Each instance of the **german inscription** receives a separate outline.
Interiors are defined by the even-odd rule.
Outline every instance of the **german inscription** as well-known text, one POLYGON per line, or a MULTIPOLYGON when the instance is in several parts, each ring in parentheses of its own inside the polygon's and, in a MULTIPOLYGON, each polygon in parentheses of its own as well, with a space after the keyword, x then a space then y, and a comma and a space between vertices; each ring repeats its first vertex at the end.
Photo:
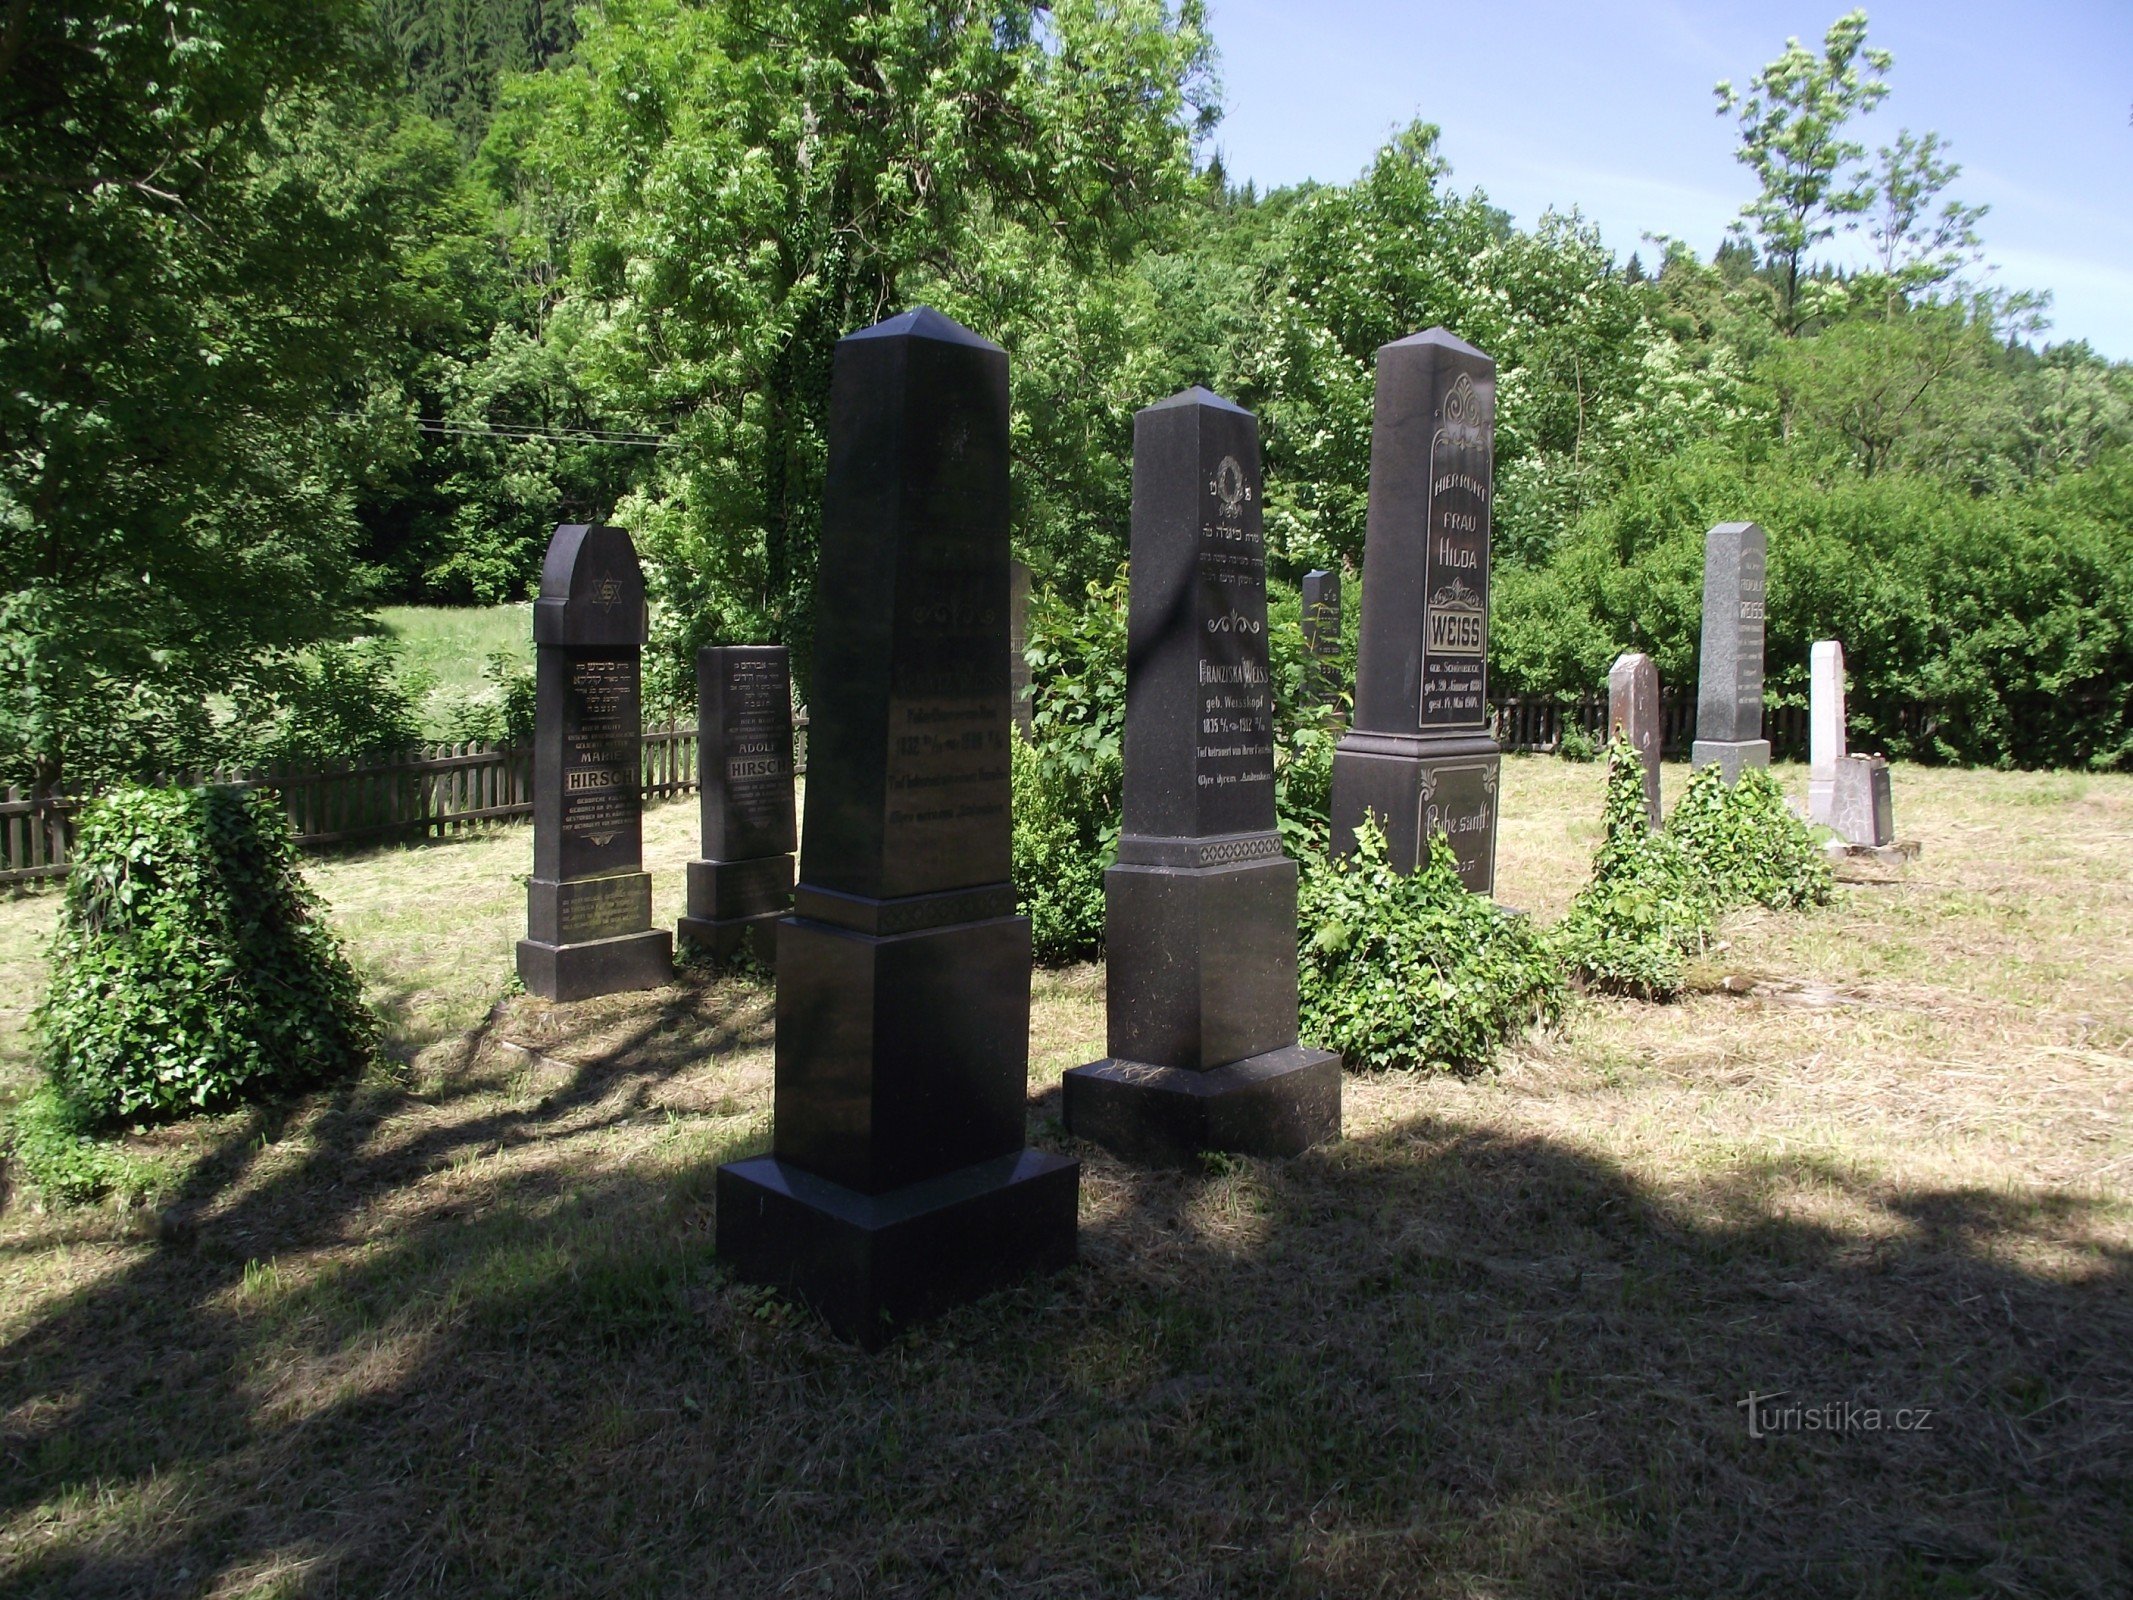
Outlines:
POLYGON ((637 651, 577 652, 570 661, 562 756, 561 824, 573 876, 589 876, 639 865, 640 777, 637 767, 640 736, 640 671, 637 651))
POLYGON ((1010 784, 1008 663, 999 645, 1005 630, 997 579, 979 569, 933 566, 923 570, 895 630, 902 649, 892 677, 891 722, 886 777, 885 875, 894 894, 951 888, 970 880, 964 845, 973 824, 1006 825, 1010 784))
POLYGON ((1493 481, 1493 419, 1490 404, 1463 372, 1445 394, 1432 436, 1427 509, 1420 720, 1423 729, 1486 726, 1485 683, 1491 498, 1493 481))

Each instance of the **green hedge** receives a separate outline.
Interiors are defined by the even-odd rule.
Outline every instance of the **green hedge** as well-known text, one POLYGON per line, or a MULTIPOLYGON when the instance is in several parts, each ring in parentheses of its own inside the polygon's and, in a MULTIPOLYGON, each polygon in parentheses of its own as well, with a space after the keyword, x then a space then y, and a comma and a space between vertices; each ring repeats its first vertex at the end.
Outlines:
POLYGON ((1575 524, 1546 568, 1500 567, 1494 578, 1491 671, 1497 690, 1573 694, 1597 691, 1615 654, 1632 647, 1652 654, 1664 682, 1689 690, 1696 681, 1704 534, 1719 521, 1754 520, 1770 535, 1766 681, 1780 703, 1805 704, 1811 643, 1833 637, 1845 646, 1854 739, 1908 758, 2012 766, 2125 767, 2133 761, 2133 453, 2121 450, 2086 473, 2039 492, 1984 495, 1915 475, 1819 474, 1811 464, 1781 457, 1758 464, 1709 447, 1659 459, 1575 524), (1905 707, 1926 707, 1924 722, 1906 726, 1905 707))

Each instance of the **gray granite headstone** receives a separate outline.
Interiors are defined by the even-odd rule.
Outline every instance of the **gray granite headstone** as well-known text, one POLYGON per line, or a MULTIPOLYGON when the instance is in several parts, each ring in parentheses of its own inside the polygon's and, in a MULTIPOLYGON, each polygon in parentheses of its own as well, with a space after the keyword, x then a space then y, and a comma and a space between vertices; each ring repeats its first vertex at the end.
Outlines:
POLYGON ((1382 347, 1378 356, 1359 652, 1351 728, 1335 752, 1331 807, 1333 849, 1345 854, 1366 815, 1375 815, 1385 827, 1390 863, 1401 872, 1412 871, 1434 832, 1448 836, 1467 889, 1493 893, 1500 748, 1490 733, 1486 687, 1495 384, 1495 361, 1440 327, 1382 347))
POLYGON ((1768 767, 1771 747, 1762 736, 1767 542, 1763 529, 1752 523, 1725 523, 1710 529, 1706 542, 1697 720, 1691 758, 1694 766, 1718 765, 1728 785, 1747 767, 1768 767))
POLYGON ((779 925, 773 1152, 718 1169, 716 1251, 735 1276, 795 1291, 842 1333, 874 1345, 895 1329, 1035 1271, 1066 1267, 1075 1259, 1079 1163, 1027 1147, 1031 934, 1010 881, 1009 386, 1005 351, 924 307, 847 336, 836 346, 830 396, 804 822, 794 914, 779 925))
POLYGON ((1620 655, 1608 673, 1608 732, 1610 739, 1619 734, 1627 738, 1641 765, 1649 826, 1656 830, 1662 822, 1660 688, 1655 664, 1647 654, 1636 652, 1620 655))
POLYGON ((528 992, 559 1002, 658 986, 672 978, 671 934, 651 928, 651 879, 642 866, 641 649, 648 632, 644 585, 635 551, 625 531, 608 526, 560 525, 550 540, 533 613, 536 654, 536 729, 534 785, 534 872, 528 884, 528 936, 517 945, 517 973, 528 992))
POLYGON ((1341 1075, 1338 1056, 1298 1045, 1297 864, 1284 853, 1276 819, 1261 471, 1256 417, 1198 387, 1142 410, 1136 417, 1122 826, 1116 863, 1106 871, 1108 1058, 1066 1072, 1062 1100, 1068 1130, 1134 1158, 1179 1165, 1208 1150, 1288 1156, 1339 1134, 1341 1075))
POLYGON ((1336 707, 1342 691, 1338 664, 1341 650, 1342 604, 1341 574, 1336 570, 1316 569, 1306 573, 1301 583, 1301 612, 1306 651, 1311 660, 1310 675, 1306 685, 1307 697, 1336 707))
POLYGON ((1846 755, 1835 761, 1830 801, 1829 827, 1848 845, 1878 849, 1896 844, 1890 773, 1887 761, 1879 755, 1846 755))
POLYGON ((702 855, 687 866, 687 912, 677 924, 677 937, 722 959, 745 948, 766 964, 775 964, 776 921, 791 910, 796 839, 793 726, 788 650, 782 646, 710 646, 698 652, 698 752, 702 855))

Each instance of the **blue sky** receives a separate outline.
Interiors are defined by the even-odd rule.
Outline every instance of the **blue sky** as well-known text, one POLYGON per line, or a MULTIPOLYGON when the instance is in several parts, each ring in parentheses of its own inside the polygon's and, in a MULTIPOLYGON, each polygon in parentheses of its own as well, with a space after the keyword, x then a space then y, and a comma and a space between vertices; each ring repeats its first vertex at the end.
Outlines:
MULTIPOLYGON (((1390 131, 1417 115, 1440 125, 1456 188, 1480 188, 1527 227, 1548 206, 1580 208, 1625 259, 1647 233, 1672 233, 1709 255, 1752 188, 1751 174, 1734 160, 1734 124, 1717 116, 1711 86, 1723 77, 1742 85, 1794 35, 1816 44, 1847 0, 1465 0, 1210 0, 1228 111, 1215 139, 1233 176, 1271 186, 1312 178, 1344 182, 1360 172, 1390 131)), ((1854 129, 1871 150, 1905 128, 1940 132, 1963 169, 1950 194, 1992 208, 1980 230, 2003 287, 2053 290, 2051 340, 2084 338, 2112 358, 2133 360, 2133 0, 1868 0, 1869 41, 1896 53, 1889 98, 1854 129)))

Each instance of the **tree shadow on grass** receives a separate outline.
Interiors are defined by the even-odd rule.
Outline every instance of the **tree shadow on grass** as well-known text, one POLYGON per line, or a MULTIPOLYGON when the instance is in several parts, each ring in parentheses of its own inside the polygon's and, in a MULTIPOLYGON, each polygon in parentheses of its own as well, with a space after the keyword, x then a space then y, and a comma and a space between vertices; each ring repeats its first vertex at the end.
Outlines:
MULTIPOLYGON (((21 1595, 735 1595, 2114 1594, 2133 1586, 2133 1308, 2126 1253, 2087 1243, 2096 1205, 2055 1193, 1880 1190, 1828 1171, 1749 1165, 1659 1195, 1584 1151, 1431 1115, 1282 1164, 1225 1161, 1193 1174, 1138 1173, 1085 1148, 1083 1266, 961 1310, 867 1358, 776 1298, 723 1281, 711 1260, 710 1171, 763 1142, 763 1086, 719 1088, 726 1059, 698 1052, 684 997, 660 1002, 609 1050, 547 1083, 479 1040, 448 1088, 413 1106, 382 1088, 343 1089, 233 1135, 195 1174, 196 1245, 147 1248, 48 1307, 0 1352, 0 1584, 21 1595), (1741 1399, 1839 1409, 1844 1429, 1775 1423, 1752 1437, 1741 1399), (671 1120, 671 1096, 739 1107, 671 1120)), ((1039 1142, 1067 1147, 1040 1111, 1039 1142)))

